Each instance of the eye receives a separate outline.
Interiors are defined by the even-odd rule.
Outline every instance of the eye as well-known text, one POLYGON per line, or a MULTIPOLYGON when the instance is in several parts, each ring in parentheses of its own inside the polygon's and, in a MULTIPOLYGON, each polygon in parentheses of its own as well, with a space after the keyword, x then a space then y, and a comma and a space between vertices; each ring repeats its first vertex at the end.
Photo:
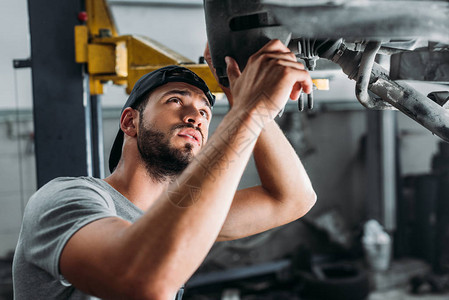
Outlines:
POLYGON ((182 104, 182 103, 181 99, 180 99, 176 97, 172 97, 174 98, 169 98, 166 103, 171 103, 182 104))
POLYGON ((205 110, 200 110, 200 113, 204 118, 209 119, 209 113, 205 110))

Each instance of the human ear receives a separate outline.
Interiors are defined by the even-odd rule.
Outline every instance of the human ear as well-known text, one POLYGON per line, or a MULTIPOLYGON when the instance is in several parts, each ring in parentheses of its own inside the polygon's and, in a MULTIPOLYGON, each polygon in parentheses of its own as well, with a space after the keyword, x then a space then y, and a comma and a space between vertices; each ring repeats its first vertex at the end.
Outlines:
POLYGON ((121 129, 125 134, 133 137, 137 135, 138 121, 138 113, 135 109, 128 107, 123 112, 121 116, 120 125, 121 129))

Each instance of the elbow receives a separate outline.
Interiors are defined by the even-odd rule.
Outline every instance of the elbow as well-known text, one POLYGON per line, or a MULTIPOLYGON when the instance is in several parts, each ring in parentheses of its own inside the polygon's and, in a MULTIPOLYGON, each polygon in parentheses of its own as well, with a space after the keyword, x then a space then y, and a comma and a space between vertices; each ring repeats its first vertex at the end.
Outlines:
POLYGON ((306 213, 314 206, 317 200, 317 195, 316 193, 312 188, 311 191, 307 198, 308 198, 308 207, 306 213))
POLYGON ((122 285, 127 287, 123 292, 123 296, 119 297, 119 299, 144 300, 161 300, 174 299, 178 289, 174 287, 169 282, 169 280, 157 279, 149 279, 145 280, 141 277, 139 278, 135 277, 134 279, 128 278, 122 285))
POLYGON ((302 211, 302 212, 299 217, 299 218, 303 216, 310 211, 315 204, 317 200, 317 195, 313 189, 314 188, 310 188, 310 191, 309 191, 304 195, 300 205, 301 205, 302 211))
POLYGON ((313 189, 314 188, 311 188, 306 191, 301 191, 303 192, 296 194, 294 197, 290 198, 295 200, 291 201, 290 200, 290 204, 294 206, 292 208, 290 205, 290 211, 295 213, 292 217, 295 220, 300 218, 307 214, 313 207, 315 204, 317 200, 317 195, 313 189))
POLYGON ((176 294, 176 291, 172 291, 167 288, 165 289, 158 287, 157 289, 153 288, 146 289, 143 293, 143 297, 138 297, 134 299, 157 300, 167 300, 174 299, 176 294))
POLYGON ((140 300, 161 300, 174 299, 177 292, 177 290, 171 289, 169 287, 161 285, 149 284, 142 285, 138 287, 137 288, 135 284, 131 285, 126 294, 125 299, 140 300), (134 285, 134 288, 130 287, 134 285))

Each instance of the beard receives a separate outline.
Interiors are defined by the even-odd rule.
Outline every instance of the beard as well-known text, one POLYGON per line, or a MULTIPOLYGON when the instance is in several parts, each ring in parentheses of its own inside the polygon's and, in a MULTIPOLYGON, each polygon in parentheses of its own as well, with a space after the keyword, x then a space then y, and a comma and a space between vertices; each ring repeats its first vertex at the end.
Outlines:
POLYGON ((184 171, 193 158, 193 147, 191 144, 187 143, 180 149, 170 146, 169 138, 176 129, 184 127, 193 127, 193 125, 183 124, 174 126, 167 135, 160 131, 145 127, 141 119, 139 126, 140 130, 140 134, 137 138, 137 144, 140 156, 145 165, 147 172, 152 179, 158 182, 162 182, 168 180, 172 180, 184 171))

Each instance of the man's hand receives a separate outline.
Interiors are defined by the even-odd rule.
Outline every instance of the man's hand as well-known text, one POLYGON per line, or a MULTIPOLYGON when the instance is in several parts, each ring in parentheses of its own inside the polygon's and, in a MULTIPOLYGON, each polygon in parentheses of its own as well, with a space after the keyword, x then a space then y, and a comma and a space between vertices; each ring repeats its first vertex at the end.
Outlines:
MULTIPOLYGON (((304 66, 300 63, 298 63, 294 54, 284 45, 278 40, 272 40, 257 52, 250 57, 248 64, 263 64, 267 72, 270 73, 270 68, 279 65, 279 69, 283 69, 287 72, 288 68, 296 69, 294 76, 297 76, 296 81, 291 87, 290 99, 296 100, 299 98, 301 91, 308 93, 310 93, 312 89, 312 82, 308 72, 304 70, 304 66), (271 60, 272 65, 267 64, 265 63, 271 60)), ((227 72, 230 81, 234 81, 242 75, 237 63, 232 57, 226 57, 228 67, 227 72)), ((219 82, 212 60, 208 43, 207 44, 203 55, 217 82, 219 82)), ((231 88, 220 85, 225 94, 226 95, 231 106, 233 105, 233 95, 231 89, 233 84, 231 83, 231 88)), ((282 79, 279 77, 277 78, 271 78, 272 83, 275 84, 282 79)), ((258 77, 258 81, 262 81, 266 79, 256 75, 258 77)), ((269 95, 266 90, 260 90, 256 93, 261 93, 261 91, 269 95)), ((258 71, 257 67, 251 71, 258 71)), ((272 73, 273 77, 278 73, 272 73)), ((251 74, 245 77, 251 78, 251 74)), ((256 84, 257 80, 254 80, 253 84, 256 84)), ((243 73, 249 73, 248 71, 243 73)), ((282 70, 277 70, 282 72, 282 70)), ((243 81, 244 79, 239 80, 243 81)))
POLYGON ((234 103, 235 107, 249 112, 256 111, 261 108, 266 109, 268 106, 273 112, 269 114, 271 119, 274 118, 289 98, 297 100, 302 90, 306 93, 311 93, 313 84, 311 77, 302 64, 296 61, 295 55, 279 40, 272 40, 257 52, 251 56, 243 72, 241 72, 236 61, 230 57, 226 57, 227 71, 234 103))

